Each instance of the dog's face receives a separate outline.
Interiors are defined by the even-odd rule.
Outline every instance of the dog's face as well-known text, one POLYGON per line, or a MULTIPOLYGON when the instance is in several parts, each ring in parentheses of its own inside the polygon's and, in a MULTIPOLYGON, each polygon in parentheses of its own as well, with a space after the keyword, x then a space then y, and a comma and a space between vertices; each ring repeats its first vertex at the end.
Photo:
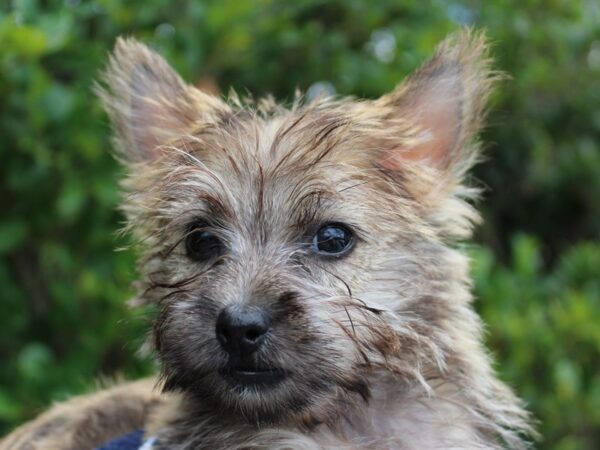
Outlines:
POLYGON ((153 334, 167 389, 179 389, 197 396, 217 410, 236 412, 253 422, 325 421, 354 403, 366 401, 374 374, 387 371, 406 383, 421 382, 444 365, 453 344, 449 331, 458 304, 464 303, 465 264, 443 242, 468 234, 476 214, 459 196, 467 193, 460 180, 476 154, 471 140, 478 127, 491 79, 481 37, 465 33, 442 44, 433 59, 392 93, 373 101, 323 99, 286 108, 266 102, 244 107, 233 99, 227 103, 184 84, 162 59, 135 41, 120 41, 108 69, 101 94, 114 123, 120 148, 129 168, 125 206, 131 228, 143 245, 141 299, 159 306, 153 334))

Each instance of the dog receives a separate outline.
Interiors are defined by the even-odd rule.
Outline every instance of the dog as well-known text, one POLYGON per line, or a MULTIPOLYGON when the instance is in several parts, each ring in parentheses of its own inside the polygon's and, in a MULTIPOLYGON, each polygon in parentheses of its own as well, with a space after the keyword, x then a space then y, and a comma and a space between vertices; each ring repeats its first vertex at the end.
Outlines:
POLYGON ((270 98, 244 101, 234 94, 224 100, 185 83, 161 57, 133 39, 119 39, 98 91, 113 124, 118 155, 127 169, 123 207, 129 230, 140 250, 137 305, 152 305, 156 311, 150 338, 161 370, 157 378, 120 385, 58 405, 4 439, 1 449, 88 449, 135 429, 143 429, 155 450, 230 449, 524 449, 533 433, 530 416, 514 393, 496 377, 482 342, 482 322, 473 309, 468 259, 457 243, 469 237, 480 218, 471 203, 479 191, 465 183, 467 173, 480 157, 477 135, 483 123, 488 96, 501 75, 492 69, 484 34, 465 29, 441 42, 432 58, 390 93, 375 100, 322 97, 307 102, 299 94, 290 106, 279 105, 270 98))

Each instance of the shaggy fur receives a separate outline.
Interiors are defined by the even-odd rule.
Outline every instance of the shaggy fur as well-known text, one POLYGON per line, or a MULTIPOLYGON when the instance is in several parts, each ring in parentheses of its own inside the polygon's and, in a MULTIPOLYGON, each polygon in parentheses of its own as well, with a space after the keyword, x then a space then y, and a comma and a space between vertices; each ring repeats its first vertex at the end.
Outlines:
POLYGON ((235 95, 224 101, 185 84, 158 55, 131 39, 119 39, 99 92, 113 121, 119 154, 128 169, 124 207, 129 227, 141 247, 139 293, 136 304, 155 304, 157 311, 151 338, 161 367, 160 378, 165 394, 144 425, 165 450, 218 449, 471 449, 526 448, 523 437, 531 433, 528 415, 517 398, 495 375, 482 342, 482 324, 471 305, 468 261, 455 242, 468 237, 479 216, 468 202, 478 191, 463 184, 466 172, 479 158, 475 137, 481 125, 488 95, 498 75, 491 70, 483 35, 465 30, 441 43, 432 59, 390 94, 375 101, 323 98, 307 103, 299 98, 288 108, 267 100, 241 102, 235 95), (232 388, 219 373, 228 358, 215 337, 215 322, 222 308, 236 304, 261 306, 274 318, 266 343, 255 356, 259 364, 286 370, 290 376, 271 388, 232 388), (311 250, 311 238, 324 223, 345 223, 356 236, 353 250, 342 258, 325 258, 311 250), (226 250, 217 258, 207 263, 191 260, 186 253, 185 238, 198 226, 216 235, 226 250))
POLYGON ((79 397, 55 406, 35 420, 20 427, 0 442, 0 450, 77 450, 92 449, 133 430, 142 427, 149 419, 152 411, 165 400, 158 392, 154 392, 155 381, 150 378, 113 387, 109 387, 94 394, 79 397))

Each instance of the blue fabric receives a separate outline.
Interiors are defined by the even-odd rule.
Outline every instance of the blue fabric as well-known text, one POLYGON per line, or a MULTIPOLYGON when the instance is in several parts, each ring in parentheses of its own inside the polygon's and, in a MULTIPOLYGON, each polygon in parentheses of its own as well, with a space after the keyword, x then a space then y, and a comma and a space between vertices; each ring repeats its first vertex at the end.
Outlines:
POLYGON ((98 448, 95 450, 138 450, 142 444, 143 430, 136 430, 128 434, 122 436, 109 442, 98 448))

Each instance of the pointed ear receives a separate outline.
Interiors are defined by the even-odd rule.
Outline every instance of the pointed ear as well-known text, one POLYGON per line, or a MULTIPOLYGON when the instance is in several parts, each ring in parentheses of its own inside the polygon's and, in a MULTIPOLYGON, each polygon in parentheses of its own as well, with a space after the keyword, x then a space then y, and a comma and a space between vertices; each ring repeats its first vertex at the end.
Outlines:
POLYGON ((448 38, 439 45, 433 57, 391 93, 378 100, 388 113, 388 119, 391 123, 390 128, 397 124, 405 130, 380 156, 379 165, 387 169, 396 170, 416 162, 425 164, 435 169, 463 173, 473 164, 476 157, 476 146, 469 145, 480 128, 484 115, 485 105, 493 84, 498 78, 498 74, 490 70, 490 61, 487 57, 487 47, 484 35, 466 29, 448 38))
POLYGON ((144 45, 130 38, 119 38, 102 79, 103 84, 97 86, 97 91, 111 119, 116 135, 117 145, 127 161, 138 162, 150 160, 158 157, 164 150, 164 146, 208 122, 216 120, 219 116, 229 111, 228 105, 216 97, 205 93, 183 82, 165 60, 144 45))

